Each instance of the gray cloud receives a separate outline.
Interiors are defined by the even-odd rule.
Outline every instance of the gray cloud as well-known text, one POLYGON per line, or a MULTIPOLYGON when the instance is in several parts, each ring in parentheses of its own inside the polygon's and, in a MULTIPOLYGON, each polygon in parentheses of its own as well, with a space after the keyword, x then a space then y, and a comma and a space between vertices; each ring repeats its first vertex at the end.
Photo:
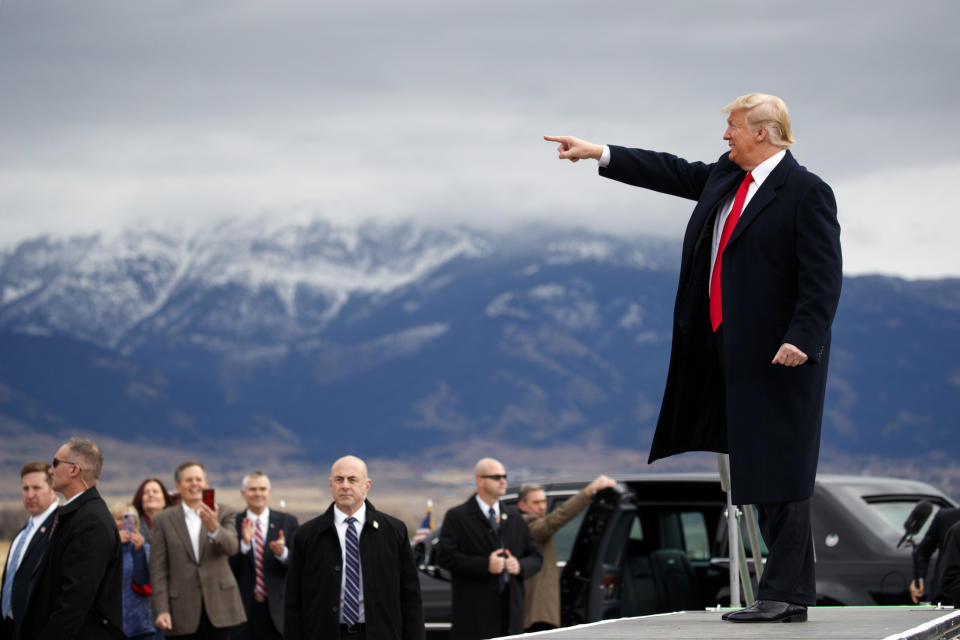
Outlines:
POLYGON ((594 140, 667 150, 692 159, 713 160, 723 152, 721 107, 738 94, 760 89, 784 96, 791 108, 798 137, 797 159, 825 178, 838 193, 848 272, 883 272, 914 276, 960 275, 960 259, 950 241, 960 230, 945 190, 960 178, 952 124, 960 103, 955 77, 960 48, 952 31, 960 12, 955 2, 664 3, 531 1, 362 3, 144 0, 136 3, 7 0, 0 7, 0 234, 8 243, 33 234, 114 230, 132 224, 176 225, 225 216, 317 214, 338 220, 407 218, 503 227, 518 221, 545 220, 615 232, 679 236, 690 204, 598 180, 593 167, 558 162, 542 133, 570 133, 594 140))

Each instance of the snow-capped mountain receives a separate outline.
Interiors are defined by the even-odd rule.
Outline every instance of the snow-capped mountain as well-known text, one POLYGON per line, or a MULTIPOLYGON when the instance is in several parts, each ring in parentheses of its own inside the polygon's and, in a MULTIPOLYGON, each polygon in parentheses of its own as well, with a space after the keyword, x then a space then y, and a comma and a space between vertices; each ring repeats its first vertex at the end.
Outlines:
MULTIPOLYGON (((463 228, 429 229, 410 224, 342 226, 322 221, 283 225, 263 220, 221 224, 191 233, 131 231, 113 237, 37 238, 0 251, 0 428, 6 440, 23 427, 50 433, 81 429, 147 442, 182 443, 270 436, 307 455, 347 450, 370 454, 403 454, 479 436, 539 447, 561 442, 644 450, 650 442, 666 371, 679 247, 674 243, 541 228, 494 235, 463 228)), ((957 428, 960 372, 955 363, 960 313, 960 281, 911 282, 879 277, 847 278, 837 319, 823 439, 825 451, 912 456, 938 451, 957 428)))

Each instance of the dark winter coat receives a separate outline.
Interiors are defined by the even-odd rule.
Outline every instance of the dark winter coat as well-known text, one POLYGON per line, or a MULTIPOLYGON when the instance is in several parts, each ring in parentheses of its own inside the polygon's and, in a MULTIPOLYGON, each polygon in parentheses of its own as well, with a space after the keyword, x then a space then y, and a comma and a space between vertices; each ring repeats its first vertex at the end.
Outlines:
POLYGON ((512 508, 503 508, 498 532, 494 531, 486 515, 481 512, 474 493, 466 502, 447 511, 441 529, 438 546, 438 564, 452 574, 452 619, 451 640, 468 640, 498 637, 504 635, 501 628, 504 613, 501 608, 500 575, 489 573, 489 556, 495 550, 502 547, 508 549, 519 561, 521 569, 519 575, 510 575, 506 586, 508 607, 508 634, 523 633, 525 591, 524 580, 535 574, 541 567, 542 557, 520 512, 512 508))
MULTIPOLYGON (((359 548, 362 577, 364 614, 367 640, 423 640, 425 632, 419 582, 406 527, 401 521, 375 509, 370 502, 366 502, 366 518, 359 537, 359 548)), ((301 525, 296 534, 288 563, 284 639, 289 640, 326 639, 339 637, 341 590, 343 559, 332 504, 325 513, 301 525)))
POLYGON ((709 319, 709 281, 714 222, 722 205, 732 196, 746 173, 725 155, 713 164, 691 162, 663 153, 611 146, 611 161, 599 174, 633 185, 697 201, 684 236, 674 318, 670 366, 661 410, 650 454, 650 461, 692 450, 730 453, 733 499, 738 504, 798 501, 812 496, 818 458, 832 322, 838 304, 842 281, 840 233, 834 196, 829 186, 797 163, 788 151, 747 204, 724 250, 721 276, 725 370, 720 372, 709 319), (770 364, 782 343, 790 343, 806 353, 809 360, 798 368, 770 364))

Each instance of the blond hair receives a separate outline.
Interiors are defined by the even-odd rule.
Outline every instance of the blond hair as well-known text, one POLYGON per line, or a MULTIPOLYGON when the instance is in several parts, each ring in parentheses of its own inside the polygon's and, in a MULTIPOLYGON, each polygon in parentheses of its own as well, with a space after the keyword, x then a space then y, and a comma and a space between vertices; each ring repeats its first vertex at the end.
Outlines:
POLYGON ((127 514, 133 514, 135 521, 135 527, 139 530, 140 523, 140 519, 136 509, 132 503, 119 502, 112 504, 110 512, 114 519, 120 519, 127 514))
POLYGON ((747 124, 755 128, 762 127, 767 130, 769 141, 776 146, 785 149, 790 147, 795 141, 792 131, 788 109, 783 100, 774 95, 759 93, 752 93, 739 97, 721 110, 724 114, 740 109, 747 109, 746 118, 747 124))

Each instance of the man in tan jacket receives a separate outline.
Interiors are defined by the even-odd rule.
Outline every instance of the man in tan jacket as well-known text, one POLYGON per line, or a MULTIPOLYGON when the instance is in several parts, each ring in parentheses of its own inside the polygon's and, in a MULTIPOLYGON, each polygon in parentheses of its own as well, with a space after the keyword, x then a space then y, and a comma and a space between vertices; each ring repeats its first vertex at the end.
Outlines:
POLYGON ((208 640, 229 640, 230 628, 243 623, 246 619, 238 587, 228 561, 239 549, 234 511, 216 503, 212 509, 202 502, 203 489, 208 487, 205 471, 201 463, 190 461, 180 465, 174 473, 175 484, 181 496, 181 503, 166 508, 154 517, 150 563, 153 610, 156 614, 155 626, 170 636, 208 640))
POLYGON ((585 487, 548 514, 546 493, 542 485, 526 484, 521 487, 518 499, 518 506, 543 557, 541 570, 525 581, 524 629, 529 632, 555 628, 561 625, 560 608, 559 579, 557 568, 557 555, 553 535, 589 505, 592 495, 597 491, 615 486, 616 481, 604 475, 600 475, 585 487))

